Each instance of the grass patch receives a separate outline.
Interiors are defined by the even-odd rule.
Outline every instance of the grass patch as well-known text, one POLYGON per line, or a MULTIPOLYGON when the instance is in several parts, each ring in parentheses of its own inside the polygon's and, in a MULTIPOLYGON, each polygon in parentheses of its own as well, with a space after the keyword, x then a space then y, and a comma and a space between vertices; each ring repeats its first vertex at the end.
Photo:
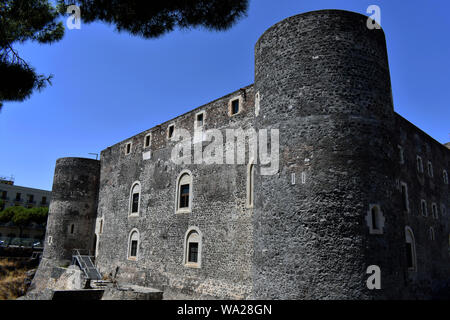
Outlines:
POLYGON ((0 258, 0 300, 12 300, 24 295, 28 288, 31 280, 27 274, 27 272, 34 268, 29 266, 28 259, 18 258, 0 258))

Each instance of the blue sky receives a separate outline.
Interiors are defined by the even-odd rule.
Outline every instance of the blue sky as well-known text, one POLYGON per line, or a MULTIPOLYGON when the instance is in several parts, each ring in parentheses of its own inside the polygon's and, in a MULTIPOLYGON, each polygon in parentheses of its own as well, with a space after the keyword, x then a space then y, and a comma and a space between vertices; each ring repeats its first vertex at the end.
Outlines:
POLYGON ((113 27, 99 23, 82 25, 80 30, 67 30, 64 40, 52 45, 24 44, 16 47, 22 56, 34 66, 39 73, 54 75, 53 85, 22 103, 6 103, 0 115, 1 154, 0 159, 0 175, 15 175, 17 185, 51 190, 56 158, 71 156, 92 157, 87 153, 98 153, 107 147, 201 105, 254 82, 254 45, 261 34, 272 25, 287 17, 312 10, 336 8, 365 13, 368 6, 374 3, 381 8, 381 24, 386 34, 393 90, 395 111, 442 143, 450 141, 450 87, 450 24, 448 17, 450 2, 442 0, 419 1, 307 0, 251 0, 248 16, 227 32, 210 32, 199 29, 176 31, 154 40, 147 40, 114 31, 113 27))

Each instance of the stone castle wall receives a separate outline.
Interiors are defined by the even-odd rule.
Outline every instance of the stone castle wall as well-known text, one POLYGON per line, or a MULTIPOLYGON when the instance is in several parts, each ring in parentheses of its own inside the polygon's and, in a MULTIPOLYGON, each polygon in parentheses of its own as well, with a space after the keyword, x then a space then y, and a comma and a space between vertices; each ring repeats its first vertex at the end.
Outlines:
MULTIPOLYGON (((339 10, 322 10, 291 17, 275 25, 262 35, 255 47, 255 83, 106 149, 101 153, 99 186, 93 177, 98 175, 97 163, 85 167, 57 164, 54 189, 63 190, 61 200, 51 207, 48 234, 58 240, 58 246, 51 247, 46 243, 44 259, 65 258, 74 245, 91 248, 96 238, 96 263, 101 272, 123 283, 152 287, 164 291, 164 298, 297 299, 395 299, 436 297, 449 279, 449 188, 443 181, 442 172, 450 167, 450 151, 394 112, 384 31, 366 29, 366 16, 339 10), (197 112, 205 111, 203 131, 219 128, 225 138, 225 129, 279 129, 280 146, 279 169, 274 175, 263 175, 257 158, 254 186, 254 207, 247 206, 249 151, 245 151, 245 164, 177 164, 170 160, 176 142, 168 138, 169 125, 185 129, 193 136, 197 112), (98 197, 96 222, 91 218, 80 232, 79 242, 69 242, 67 230, 75 217, 71 201, 78 198, 80 205, 96 203, 98 197), (187 267, 184 262, 186 232, 193 226, 202 233, 201 268, 187 267), (188 213, 176 213, 177 178, 186 170, 192 175, 192 210, 188 213), (405 226, 412 228, 415 237, 417 262, 416 270, 408 270, 406 259, 405 226), (368 290, 366 268, 376 264, 381 268, 382 290, 368 290), (130 216, 130 191, 135 182, 140 182, 141 194, 139 216, 130 216), (139 230, 138 259, 128 260, 129 237, 131 230, 139 230), (374 207, 379 209, 381 231, 371 231, 369 214, 374 207), (230 100, 241 96, 241 112, 230 116, 230 100), (408 211, 402 209, 401 183, 408 185, 408 211), (421 198, 427 201, 428 217, 419 213, 421 198), (423 158, 424 173, 417 173, 416 155, 423 158), (437 203, 440 217, 432 218, 431 203, 437 203), (433 163, 434 177, 427 177, 428 160, 433 163), (429 240, 430 227, 434 228, 436 240, 429 240), (150 133, 152 143, 147 147, 143 144, 150 133), (404 163, 400 161, 399 145, 403 149, 404 163)), ((209 143, 194 141, 206 148, 209 143)))
POLYGON ((176 142, 167 138, 168 125, 175 123, 176 129, 183 128, 194 134, 195 113, 205 111, 204 130, 215 129, 245 128, 249 126, 254 113, 253 87, 248 87, 220 99, 105 150, 101 155, 101 175, 98 214, 98 218, 103 220, 103 231, 99 236, 97 263, 102 273, 115 275, 118 266, 117 276, 121 281, 143 285, 149 285, 165 291, 165 297, 199 296, 208 297, 248 298, 251 293, 251 268, 253 232, 251 209, 245 208, 247 165, 176 165, 170 160, 172 150, 176 142), (197 227, 203 235, 201 269, 185 267, 183 261, 184 239, 189 227, 197 227), (192 213, 175 213, 176 180, 182 170, 189 170, 193 176, 192 213), (139 217, 128 217, 130 189, 135 181, 140 181, 142 193, 139 217), (139 230, 140 236, 139 252, 137 261, 127 260, 128 235, 133 228, 139 230), (232 117, 228 115, 229 99, 241 94, 245 103, 242 112, 232 117), (151 131, 151 148, 144 148, 144 138, 151 131), (126 156, 125 149, 128 142, 132 142, 132 153, 126 156), (143 153, 151 151, 151 159, 144 160, 143 153))

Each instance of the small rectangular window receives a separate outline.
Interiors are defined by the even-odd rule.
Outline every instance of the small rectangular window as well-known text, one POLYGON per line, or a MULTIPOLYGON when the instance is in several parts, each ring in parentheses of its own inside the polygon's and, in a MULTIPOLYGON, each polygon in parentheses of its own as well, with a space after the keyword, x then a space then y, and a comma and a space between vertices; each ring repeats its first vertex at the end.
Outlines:
POLYGON ((42 198, 41 204, 43 205, 47 204, 47 199, 44 195, 42 198))
POLYGON ((196 118, 197 123, 197 127, 202 127, 203 125, 204 118, 204 114, 203 113, 199 113, 198 115, 197 113, 197 120, 196 118))
POLYGON ((232 101, 231 106, 231 114, 234 115, 238 113, 239 113, 240 104, 239 103, 239 99, 236 99, 232 101))
POLYGON ((16 193, 16 199, 14 200, 18 201, 21 201, 21 193, 16 193))
POLYGON ((439 218, 438 213, 437 204, 433 203, 432 206, 432 210, 433 218, 437 219, 439 218))
POLYGON ((151 140, 151 135, 147 135, 145 136, 144 147, 147 148, 150 146, 151 140))
POLYGON ((427 216, 427 211, 426 202, 427 201, 423 200, 421 202, 421 212, 423 216, 427 216))
POLYGON ((131 142, 129 143, 127 143, 126 146, 125 154, 127 155, 131 153, 131 149, 132 145, 131 142))
POLYGON ((180 208, 188 208, 189 206, 189 192, 190 186, 188 185, 181 185, 180 190, 180 208))
POLYGON ((136 257, 137 255, 137 251, 138 241, 136 240, 132 240, 131 244, 130 257, 136 257))
POLYGON ((138 212, 139 204, 139 193, 135 193, 134 195, 133 193, 132 202, 132 213, 136 213, 138 212))
POLYGON ((189 242, 188 258, 188 262, 193 263, 197 263, 198 261, 198 243, 192 242, 190 244, 189 242))
POLYGON ((28 203, 33 203, 34 201, 34 195, 28 195, 28 203))
POLYGON ((169 139, 173 137, 174 131, 175 126, 174 125, 170 125, 168 129, 168 137, 169 139))
POLYGON ((7 196, 7 191, 2 191, 1 199, 4 200, 6 200, 7 196))

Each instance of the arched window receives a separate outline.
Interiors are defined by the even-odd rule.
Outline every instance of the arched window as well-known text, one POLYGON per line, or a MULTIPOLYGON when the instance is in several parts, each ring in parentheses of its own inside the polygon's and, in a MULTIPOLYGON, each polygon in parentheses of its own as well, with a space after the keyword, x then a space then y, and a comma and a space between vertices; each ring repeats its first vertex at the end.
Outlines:
POLYGON ((184 265, 188 267, 199 268, 201 267, 201 257, 202 237, 201 233, 198 228, 194 227, 190 227, 185 236, 184 257, 184 265))
POLYGON ((128 244, 128 249, 127 256, 129 260, 137 260, 138 258, 139 244, 139 231, 136 229, 134 229, 130 232, 128 244))
POLYGON ((139 214, 140 206, 140 202, 141 186, 139 182, 135 182, 132 186, 131 190, 130 191, 129 215, 132 216, 138 216, 139 214))
POLYGON ((248 208, 252 208, 254 204, 254 180, 255 172, 255 168, 252 159, 248 165, 247 176, 247 206, 248 208))
POLYGON ((438 219, 439 219, 438 208, 436 203, 432 203, 432 212, 433 218, 438 219))
POLYGON ((407 266, 409 271, 417 271, 417 260, 416 253, 415 240, 414 235, 411 228, 407 226, 406 228, 405 226, 405 232, 406 252, 407 266))
POLYGON ((191 212, 192 204, 192 175, 189 171, 185 170, 179 176, 177 180, 176 207, 176 212, 179 213, 187 212, 191 212))
POLYGON ((417 170, 419 173, 423 173, 423 165, 422 158, 419 156, 417 156, 417 170))
POLYGON ((429 178, 430 176, 432 179, 434 175, 433 168, 431 161, 428 161, 428 167, 427 165, 428 171, 429 178))
POLYGON ((429 232, 429 237, 431 241, 434 241, 435 239, 435 232, 433 227, 430 227, 429 232))

